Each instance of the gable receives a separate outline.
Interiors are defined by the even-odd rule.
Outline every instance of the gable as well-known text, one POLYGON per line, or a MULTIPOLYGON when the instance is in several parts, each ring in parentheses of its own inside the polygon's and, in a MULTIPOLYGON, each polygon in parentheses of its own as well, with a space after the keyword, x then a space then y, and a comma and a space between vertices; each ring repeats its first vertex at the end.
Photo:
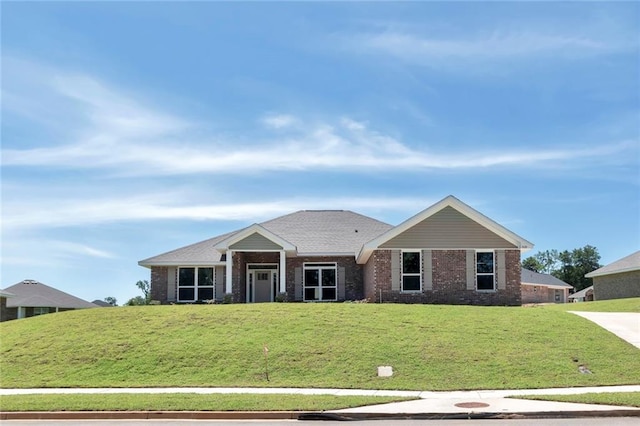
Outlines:
POLYGON ((284 248, 262 235, 257 232, 255 232, 250 235, 244 238, 229 246, 230 249, 235 250, 281 250, 284 248))
POLYGON ((482 248, 516 248, 516 246, 449 205, 380 245, 379 248, 402 249, 410 248, 439 249, 482 248))

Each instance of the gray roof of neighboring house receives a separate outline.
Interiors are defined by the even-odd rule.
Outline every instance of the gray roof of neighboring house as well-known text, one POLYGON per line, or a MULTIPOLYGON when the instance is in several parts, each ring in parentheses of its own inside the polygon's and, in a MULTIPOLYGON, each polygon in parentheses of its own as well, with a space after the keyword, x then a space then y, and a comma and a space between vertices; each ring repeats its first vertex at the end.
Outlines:
MULTIPOLYGON (((303 210, 276 218, 259 224, 263 228, 289 242, 295 246, 299 255, 355 255, 360 249, 364 243, 389 230, 392 226, 372 218, 349 211, 341 210, 303 210)), ((242 230, 231 232, 140 261, 139 264, 143 266, 177 265, 186 266, 222 262, 222 254, 213 247, 218 243, 242 230)))
POLYGON ((4 297, 7 298, 15 296, 11 293, 4 291, 6 290, 0 289, 0 297, 4 297))
POLYGON ((4 289, 8 292, 12 293, 15 297, 7 298, 7 308, 20 307, 52 307, 73 309, 86 308, 94 308, 98 306, 69 294, 46 285, 34 280, 26 280, 4 289))
POLYGON ((586 297, 586 296, 589 291, 593 291, 593 286, 590 286, 582 290, 568 296, 568 298, 572 299, 577 298, 582 298, 586 297))
POLYGON ((640 250, 632 254, 607 265, 585 275, 585 277, 590 278, 607 275, 640 270, 640 250))
POLYGON ((105 301, 101 300, 95 300, 90 303, 92 303, 100 307, 112 307, 114 306, 105 301))
POLYGON ((558 288, 574 288, 571 285, 557 278, 552 275, 548 274, 539 273, 522 268, 521 271, 521 283, 525 285, 534 285, 551 287, 558 288))

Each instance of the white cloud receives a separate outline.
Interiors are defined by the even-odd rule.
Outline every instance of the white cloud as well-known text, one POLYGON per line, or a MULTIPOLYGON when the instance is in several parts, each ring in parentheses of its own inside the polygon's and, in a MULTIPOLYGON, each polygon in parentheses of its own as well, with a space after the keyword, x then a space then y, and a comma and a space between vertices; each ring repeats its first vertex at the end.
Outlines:
POLYGON ((279 129, 291 127, 297 123, 297 120, 295 116, 284 114, 270 114, 262 118, 262 123, 267 127, 275 129, 279 129))

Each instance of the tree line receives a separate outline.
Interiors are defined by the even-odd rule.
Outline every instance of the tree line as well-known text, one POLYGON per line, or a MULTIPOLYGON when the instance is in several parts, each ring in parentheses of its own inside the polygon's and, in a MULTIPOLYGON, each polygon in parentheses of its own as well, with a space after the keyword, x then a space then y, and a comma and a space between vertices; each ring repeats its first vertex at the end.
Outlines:
POLYGON ((584 276, 602 266, 599 262, 601 258, 596 247, 588 245, 583 247, 570 250, 559 251, 554 249, 539 252, 534 255, 527 258, 522 261, 522 267, 535 272, 550 274, 559 279, 575 287, 576 292, 592 285, 592 279, 584 276))

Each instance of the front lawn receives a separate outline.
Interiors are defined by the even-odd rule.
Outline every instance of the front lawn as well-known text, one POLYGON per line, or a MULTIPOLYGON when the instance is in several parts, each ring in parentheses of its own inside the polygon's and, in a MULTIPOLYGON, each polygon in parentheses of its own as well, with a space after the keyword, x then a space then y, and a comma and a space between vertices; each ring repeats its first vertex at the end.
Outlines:
POLYGON ((534 388, 631 384, 640 383, 640 358, 638 349, 585 319, 558 309, 514 307, 491 307, 340 303, 330 304, 275 303, 255 304, 121 307, 65 312, 0 323, 0 385, 5 388, 46 387, 150 387, 173 386, 286 387, 323 387, 379 389, 440 390, 534 388), (377 378, 377 366, 393 366, 394 377, 377 378), (595 374, 579 374, 578 364, 584 364, 595 374), (264 345, 268 347, 268 363, 265 367, 264 345))
POLYGON ((516 397, 520 399, 525 399, 549 401, 567 402, 591 404, 618 405, 623 406, 640 407, 640 392, 621 392, 619 393, 592 393, 569 395, 540 395, 520 396, 516 397))
POLYGON ((546 305, 544 309, 550 309, 566 311, 583 311, 606 312, 640 312, 640 298, 630 298, 609 300, 571 303, 552 305, 546 305))

